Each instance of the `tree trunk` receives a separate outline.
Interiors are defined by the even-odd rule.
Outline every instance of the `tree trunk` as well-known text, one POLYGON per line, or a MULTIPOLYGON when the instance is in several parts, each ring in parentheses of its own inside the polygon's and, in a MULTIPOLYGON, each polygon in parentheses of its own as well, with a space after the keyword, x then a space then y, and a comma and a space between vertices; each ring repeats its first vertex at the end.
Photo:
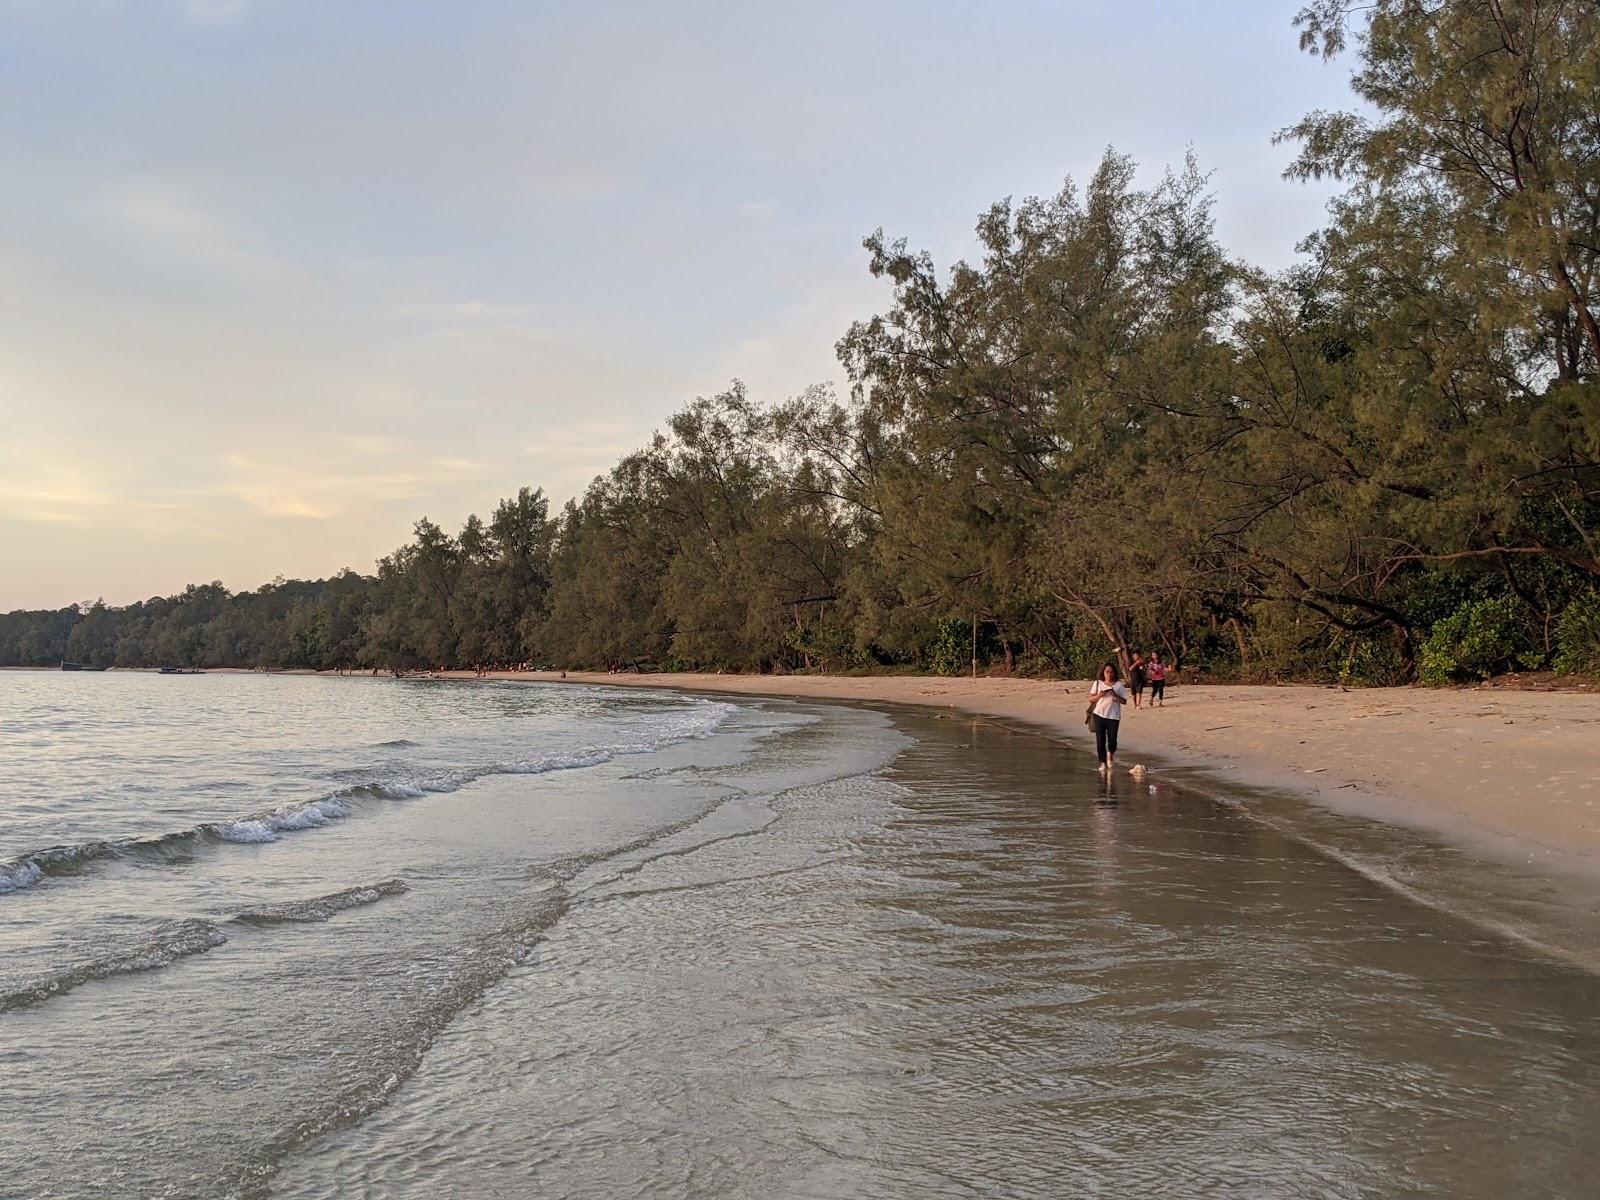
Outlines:
POLYGON ((1055 598, 1080 609, 1088 614, 1100 627, 1114 649, 1124 678, 1128 675, 1131 659, 1125 635, 1119 622, 1115 623, 1085 601, 1055 593, 1055 598))
POLYGON ((1231 617, 1227 623, 1233 629, 1237 643, 1241 660, 1241 666, 1248 667, 1249 658, 1247 644, 1242 624, 1237 617, 1231 617))

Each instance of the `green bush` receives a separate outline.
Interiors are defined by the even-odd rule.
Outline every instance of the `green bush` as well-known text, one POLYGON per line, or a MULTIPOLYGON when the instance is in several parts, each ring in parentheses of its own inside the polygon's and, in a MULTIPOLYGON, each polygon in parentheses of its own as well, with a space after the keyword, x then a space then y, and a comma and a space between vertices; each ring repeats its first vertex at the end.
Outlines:
POLYGON ((961 620, 949 620, 939 624, 926 646, 926 652, 931 669, 936 674, 950 676, 961 674, 970 665, 970 624, 961 620))
POLYGON ((1566 606, 1558 619, 1555 630, 1556 654, 1554 662, 1555 671, 1562 674, 1600 674, 1600 592, 1592 589, 1577 597, 1566 606))
POLYGON ((843 672, 871 665, 871 656, 857 646, 852 628, 842 624, 819 622, 788 631, 784 642, 790 650, 803 657, 811 669, 832 673, 843 672))
POLYGON ((1468 602, 1435 624, 1421 651, 1420 675, 1423 682, 1433 686, 1469 679, 1485 679, 1497 673, 1520 668, 1531 669, 1538 666, 1543 656, 1533 647, 1530 629, 1523 606, 1516 600, 1505 597, 1468 602))
POLYGON ((1098 631, 1088 634, 1068 627, 1060 638, 1049 645, 1043 656, 1052 672, 1061 677, 1072 679, 1088 679, 1097 677, 1101 667, 1108 661, 1116 662, 1116 651, 1098 631))
POLYGON ((1406 665, 1391 632, 1385 631, 1381 634, 1360 636, 1350 635, 1339 640, 1341 654, 1337 678, 1340 683, 1349 686, 1395 686, 1407 680, 1406 665))
MULTIPOLYGON (((1249 661, 1238 669, 1237 678, 1262 682, 1290 680, 1341 684, 1356 687, 1397 685, 1408 681, 1408 669, 1394 632, 1386 628, 1357 632, 1331 627, 1317 615, 1289 604, 1268 602, 1253 607, 1249 627, 1249 661)), ((1354 619, 1362 615, 1349 609, 1341 615, 1354 619)))

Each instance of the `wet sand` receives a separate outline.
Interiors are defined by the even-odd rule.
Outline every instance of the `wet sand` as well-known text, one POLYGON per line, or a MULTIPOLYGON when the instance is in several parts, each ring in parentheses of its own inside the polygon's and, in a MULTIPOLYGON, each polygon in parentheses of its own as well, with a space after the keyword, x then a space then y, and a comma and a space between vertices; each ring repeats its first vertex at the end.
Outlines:
POLYGON ((1369 870, 1418 838, 1366 821, 1360 860, 1336 859, 1235 805, 1208 802, 1163 779, 1099 781, 1084 752, 989 719, 911 712, 882 715, 800 704, 818 723, 762 743, 750 761, 686 777, 727 789, 725 801, 698 823, 569 879, 566 911, 528 961, 457 1021, 386 1108, 286 1163, 271 1192, 275 1200, 329 1200, 354 1195, 481 1200, 532 1193, 587 1198, 929 1197, 1204 1196, 1574 1200, 1588 1194, 1600 1163, 1597 980, 1457 916, 1458 888, 1516 888, 1503 866, 1456 873, 1449 854, 1414 866, 1428 904, 1369 870), (850 762, 898 733, 914 738, 885 770, 860 773, 850 762))
MULTIPOLYGON (((1600 694, 1463 689, 1224 686, 1179 684, 1172 687, 1165 708, 1125 709, 1120 764, 1194 768, 1189 782, 1289 790, 1339 811, 1425 829, 1557 874, 1600 874, 1600 694)), ((572 682, 936 707, 1017 720, 1071 739, 1089 739, 1082 720, 1085 683, 988 678, 785 676, 690 674, 617 675, 570 672, 572 682)), ((551 673, 510 673, 495 678, 554 681, 551 673)))

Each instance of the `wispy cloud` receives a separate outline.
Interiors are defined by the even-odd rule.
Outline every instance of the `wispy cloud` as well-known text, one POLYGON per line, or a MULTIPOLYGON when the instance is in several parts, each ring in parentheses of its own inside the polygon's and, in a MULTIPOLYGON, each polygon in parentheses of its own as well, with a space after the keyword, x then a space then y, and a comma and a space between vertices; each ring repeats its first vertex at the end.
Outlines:
POLYGON ((108 220, 127 235, 151 243, 174 258, 205 264, 232 273, 260 276, 280 274, 284 266, 277 258, 261 249, 245 230, 197 197, 192 189, 175 180, 148 176, 134 176, 117 181, 104 196, 100 209, 108 220))
POLYGON ((286 462, 232 453, 223 458, 224 480, 217 492, 239 500, 263 516, 328 521, 382 503, 421 499, 442 484, 475 480, 484 476, 483 464, 468 459, 407 454, 395 443, 385 439, 363 445, 359 439, 349 445, 350 455, 324 457, 319 460, 286 462), (371 454, 375 444, 382 449, 378 455, 371 454))
POLYGON ((63 466, 47 464, 32 466, 10 464, 0 482, 0 514, 18 521, 54 524, 71 524, 87 522, 103 515, 114 502, 114 496, 96 478, 63 466))

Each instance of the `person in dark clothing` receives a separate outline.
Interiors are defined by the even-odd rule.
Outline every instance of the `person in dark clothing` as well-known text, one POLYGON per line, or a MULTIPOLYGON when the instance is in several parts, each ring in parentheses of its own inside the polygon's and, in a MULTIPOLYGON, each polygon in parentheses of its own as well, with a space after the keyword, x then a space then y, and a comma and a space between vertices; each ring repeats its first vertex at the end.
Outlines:
POLYGON ((1145 658, 1143 654, 1135 653, 1130 668, 1129 683, 1134 709, 1141 708, 1142 696, 1147 683, 1145 658))

